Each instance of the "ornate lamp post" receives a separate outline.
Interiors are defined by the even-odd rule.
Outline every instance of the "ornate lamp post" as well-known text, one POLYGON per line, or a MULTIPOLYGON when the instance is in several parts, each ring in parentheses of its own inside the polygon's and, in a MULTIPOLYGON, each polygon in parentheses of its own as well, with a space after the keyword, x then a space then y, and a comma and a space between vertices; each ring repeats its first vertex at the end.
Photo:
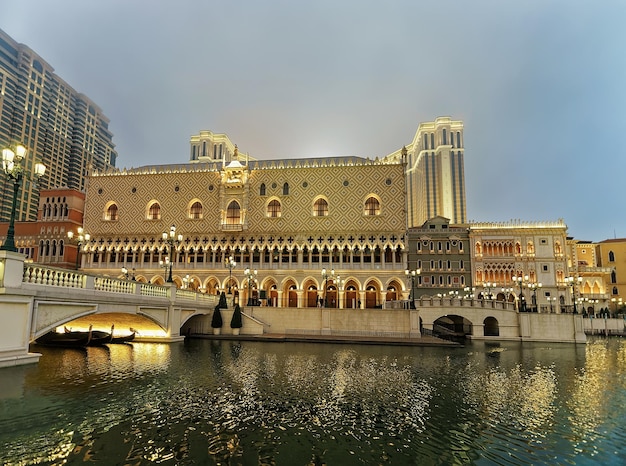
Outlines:
POLYGON ((132 269, 132 275, 129 271, 126 267, 122 267, 122 272, 124 275, 126 280, 130 280, 135 281, 135 268, 132 269))
POLYGON ((526 286, 526 282, 528 281, 529 277, 528 275, 523 276, 519 275, 521 276, 516 276, 512 277, 512 280, 519 285, 520 290, 519 297, 519 301, 518 308, 520 312, 526 312, 526 304, 523 293, 523 287, 526 286))
POLYGON ((249 267, 244 270, 244 274, 247 279, 248 296, 247 301, 247 305, 250 306, 254 306, 254 300, 252 299, 251 292, 251 285, 253 281, 256 283, 256 279, 258 271, 257 270, 251 271, 249 267))
POLYGON ((466 286, 465 288, 464 286, 464 293, 465 291, 464 299, 474 299, 475 287, 466 286))
POLYGON ((548 296, 547 299, 549 303, 550 307, 550 313, 553 313, 553 304, 556 300, 557 298, 555 295, 554 297, 548 296))
POLYGON ((324 281, 324 307, 328 307, 327 296, 326 297, 327 291, 327 283, 329 278, 333 278, 335 274, 334 268, 333 270, 332 268, 329 275, 324 267, 321 272, 322 278, 324 281))
POLYGON ((87 233, 85 233, 82 227, 78 227, 77 232, 76 239, 74 240, 74 236, 75 236, 73 231, 68 231, 67 235, 69 240, 71 241, 75 241, 77 245, 76 260, 75 268, 78 270, 80 265, 80 256, 82 251, 81 247, 84 242, 88 242, 90 239, 90 235, 87 233))
POLYGON ((485 298, 489 300, 493 298, 493 296, 491 292, 491 290, 496 288, 496 283, 494 282, 484 282, 483 284, 483 288, 485 288, 487 293, 485 298))
POLYGON ((232 269, 236 267, 237 264, 232 255, 231 254, 224 262, 224 266, 229 269, 228 295, 232 293, 231 283, 232 279, 232 269))
POLYGON ((565 283, 570 287, 571 293, 571 298, 573 302, 573 313, 577 315, 576 297, 577 299, 576 292, 576 286, 582 283, 583 278, 579 276, 577 277, 570 276, 565 278, 565 283))
POLYGON ((169 272, 167 280, 168 284, 173 282, 172 276, 173 262, 173 257, 174 247, 179 244, 183 239, 183 234, 176 235, 176 225, 171 225, 169 232, 163 232, 162 237, 163 241, 169 245, 169 261, 166 260, 164 264, 161 260, 161 266, 166 266, 168 262, 169 262, 169 272))
POLYGON ((538 312, 537 292, 537 288, 541 288, 542 287, 542 283, 533 282, 528 284, 528 289, 532 290, 533 296, 533 304, 535 312, 538 312))
POLYGON ((8 147, 2 150, 2 166, 3 170, 7 176, 13 183, 13 193, 10 220, 6 239, 0 249, 3 250, 17 252, 15 245, 15 226, 14 228, 17 205, 18 190, 24 177, 34 179, 35 183, 44 175, 46 167, 41 163, 35 163, 32 173, 26 171, 22 164, 27 151, 23 145, 17 145, 14 151, 8 147))
POLYGON ((407 279, 410 279, 411 283, 411 290, 409 298, 409 304, 411 309, 415 309, 415 278, 421 273, 421 269, 412 270, 406 269, 405 272, 407 279))

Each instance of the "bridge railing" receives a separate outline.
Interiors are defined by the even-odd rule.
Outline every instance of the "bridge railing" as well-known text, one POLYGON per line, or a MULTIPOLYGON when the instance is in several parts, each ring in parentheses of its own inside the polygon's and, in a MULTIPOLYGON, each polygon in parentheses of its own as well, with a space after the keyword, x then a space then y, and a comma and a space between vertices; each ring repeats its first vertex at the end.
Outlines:
MULTIPOLYGON (((510 302, 504 301, 477 299, 470 299, 447 297, 422 297, 414 300, 415 308, 426 307, 480 307, 515 311, 515 304, 510 302)), ((410 300, 398 300, 396 301, 387 301, 383 307, 387 309, 408 309, 410 305, 410 300)))
MULTIPOLYGON (((76 288, 106 292, 170 299, 173 285, 164 286, 104 276, 92 275, 76 271, 33 263, 24 265, 24 271, 21 283, 69 288, 76 288)), ((209 306, 215 306, 218 302, 219 296, 196 292, 192 290, 176 289, 174 299, 192 300, 209 306)))

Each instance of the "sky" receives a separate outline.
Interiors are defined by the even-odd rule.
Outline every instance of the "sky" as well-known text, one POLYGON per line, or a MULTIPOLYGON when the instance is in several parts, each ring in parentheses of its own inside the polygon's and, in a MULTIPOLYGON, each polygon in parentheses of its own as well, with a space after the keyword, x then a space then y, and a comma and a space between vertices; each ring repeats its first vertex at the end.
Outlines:
POLYGON ((261 160, 346 155, 374 158, 384 156, 412 142, 419 123, 445 115, 464 122, 467 219, 482 222, 565 220, 570 237, 592 241, 626 237, 625 193, 626 157, 620 140, 626 136, 626 27, 626 2, 622 0, 537 0, 513 1, 491 0, 327 0, 305 1, 283 0, 1 0, 0 27, 16 41, 27 45, 53 67, 58 76, 94 101, 110 120, 120 168, 189 161, 189 137, 204 130, 227 134, 241 151, 261 160))

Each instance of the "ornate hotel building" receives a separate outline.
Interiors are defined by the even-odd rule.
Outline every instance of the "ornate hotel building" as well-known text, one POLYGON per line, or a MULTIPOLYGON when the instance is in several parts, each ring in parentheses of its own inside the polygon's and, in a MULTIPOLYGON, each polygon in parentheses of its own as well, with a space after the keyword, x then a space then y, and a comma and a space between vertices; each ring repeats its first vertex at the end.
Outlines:
MULTIPOLYGON (((24 44, 19 44, 0 29, 0 149, 22 144, 28 149, 23 164, 29 171, 36 161, 46 164, 46 175, 40 179, 39 186, 27 179, 23 180, 17 199, 16 220, 36 220, 39 203, 39 189, 67 188, 85 192, 87 175, 91 169, 104 170, 115 165, 117 155, 108 126, 109 121, 98 106, 86 96, 80 93, 54 73, 54 69, 42 58, 24 44)), ((0 221, 9 219, 12 207, 13 185, 4 175, 0 180, 0 221)))
POLYGON ((285 307, 317 306, 323 299, 330 308, 381 307, 385 301, 409 298, 405 277, 406 190, 405 163, 392 157, 373 160, 356 157, 254 161, 240 152, 225 136, 206 131, 191 139, 191 161, 185 164, 144 167, 130 170, 94 171, 89 180, 83 228, 91 235, 83 250, 82 266, 86 270, 120 277, 124 266, 135 280, 164 283, 169 273, 167 261, 171 259, 173 282, 211 293, 235 289, 240 302, 247 303, 249 298, 259 299, 270 305, 285 307), (173 251, 161 235, 169 232, 173 224, 176 229, 173 251), (228 266, 231 256, 236 266, 228 266))

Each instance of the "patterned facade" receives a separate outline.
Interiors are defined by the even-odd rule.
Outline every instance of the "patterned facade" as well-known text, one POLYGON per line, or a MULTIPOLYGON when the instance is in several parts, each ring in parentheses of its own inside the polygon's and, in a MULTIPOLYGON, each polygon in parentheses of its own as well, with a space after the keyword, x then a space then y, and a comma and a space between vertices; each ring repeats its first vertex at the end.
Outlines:
MULTIPOLYGON (((29 170, 37 160, 46 164, 46 173, 37 186, 28 179, 23 181, 17 199, 16 220, 36 220, 39 206, 39 188, 45 189, 62 187, 84 191, 88 172, 92 169, 103 170, 115 165, 117 155, 108 126, 109 121, 100 108, 86 96, 78 92, 54 73, 54 69, 42 58, 25 45, 16 42, 0 29, 0 149, 22 143, 28 150, 23 164, 29 170)), ((0 182, 0 220, 9 220, 12 204, 13 184, 3 176, 0 182)))
POLYGON ((184 239, 175 245, 173 260, 173 280, 180 286, 186 286, 212 293, 231 288, 246 302, 249 297, 266 298, 268 304, 282 306, 315 306, 325 297, 330 307, 379 307, 386 301, 407 298, 404 276, 405 264, 405 186, 404 167, 401 163, 365 160, 357 157, 254 162, 244 160, 233 145, 229 159, 215 163, 193 163, 94 173, 89 180, 84 225, 92 240, 84 248, 83 269, 118 276, 125 266, 137 280, 164 283, 167 271, 159 265, 171 254, 161 235, 174 225, 184 239), (248 294, 248 279, 244 274, 245 267, 258 272, 248 294), (232 256, 237 265, 232 270, 225 265, 225 261, 232 256), (322 268, 327 270, 326 280, 322 275, 322 268))

